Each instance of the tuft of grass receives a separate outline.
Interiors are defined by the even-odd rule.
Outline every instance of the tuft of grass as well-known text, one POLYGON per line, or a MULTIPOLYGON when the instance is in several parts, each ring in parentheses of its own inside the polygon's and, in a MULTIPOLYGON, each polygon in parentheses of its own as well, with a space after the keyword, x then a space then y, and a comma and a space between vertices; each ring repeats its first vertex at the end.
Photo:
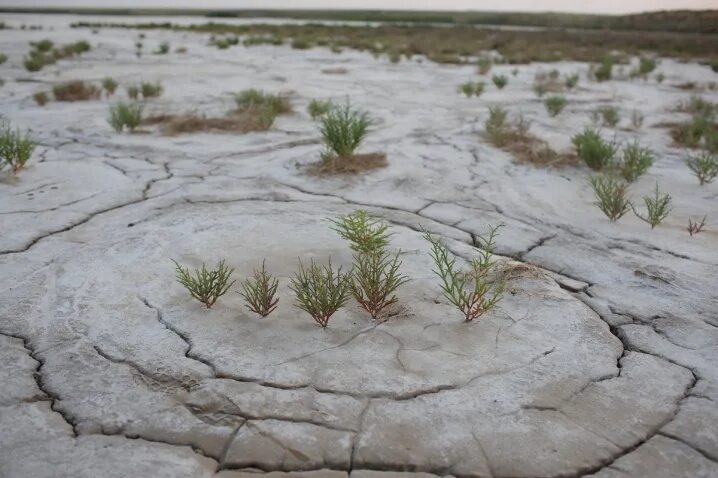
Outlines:
POLYGON ((248 129, 259 131, 266 130, 270 128, 279 114, 283 114, 291 112, 291 106, 286 98, 280 95, 265 93, 259 90, 253 89, 249 89, 241 92, 235 95, 235 99, 239 112, 244 115, 247 122, 255 123, 255 127, 248 129))
POLYGON ((612 128, 616 127, 620 120, 620 116, 619 112, 617 108, 611 105, 609 105, 598 108, 597 111, 601 118, 604 126, 612 127, 612 128))
POLYGON ((140 89, 138 86, 134 85, 129 85, 131 86, 126 87, 126 91, 129 98, 134 100, 138 99, 140 93, 140 89))
POLYGON ((54 44, 55 43, 48 39, 43 39, 43 40, 36 42, 30 42, 31 47, 40 52, 48 52, 53 49, 54 44))
POLYGON ((495 75, 491 78, 496 87, 500 90, 504 88, 508 83, 508 79, 509 78, 504 75, 495 75))
POLYGON ((334 107, 334 103, 330 100, 322 100, 312 99, 309 104, 307 110, 313 120, 316 120, 326 114, 334 107))
POLYGON ((611 80, 613 67, 615 62, 614 58, 610 56, 605 56, 600 64, 592 66, 591 73, 594 79, 599 82, 611 80))
POLYGON ((477 64, 477 70, 480 75, 484 75, 488 74, 492 67, 493 63, 491 59, 487 57, 482 57, 478 59, 477 64))
POLYGON ((477 236, 480 246, 479 257, 472 259, 469 271, 461 270, 456 264, 456 258, 452 256, 444 242, 425 232, 424 237, 431 245, 431 255, 436 268, 434 272, 441 280, 440 286, 446 299, 452 304, 459 309, 464 316, 466 322, 471 322, 479 318, 487 312, 495 308, 502 297, 505 285, 502 279, 492 280, 496 262, 493 256, 496 238, 501 225, 495 227, 491 227, 487 236, 477 236))
POLYGON ((631 207, 630 199, 628 196, 628 188, 627 184, 614 177, 606 175, 596 175, 591 178, 590 182, 594 192, 596 199, 595 203, 610 220, 615 222, 628 212, 631 207))
POLYGON ((622 177, 629 183, 633 182, 646 172, 653 165, 653 153, 649 148, 641 147, 637 141, 624 146, 621 159, 616 165, 622 177))
POLYGON ((133 132, 142 122, 142 118, 143 106, 139 103, 128 103, 120 102, 110 107, 110 116, 108 120, 109 124, 113 127, 116 132, 121 133, 125 128, 133 132))
POLYGON ((320 131, 325 148, 322 158, 326 161, 335 158, 347 158, 352 156, 368 134, 371 123, 367 112, 356 110, 348 103, 344 106, 334 108, 321 118, 320 131))
POLYGON ((687 229, 691 237, 701 232, 706 224, 707 216, 708 215, 704 215, 700 222, 698 220, 694 221, 691 217, 688 221, 688 225, 687 229))
POLYGON ((489 109, 489 116, 485 123, 485 128, 489 139, 492 144, 500 147, 505 146, 511 137, 510 130, 510 126, 508 122, 508 112, 500 106, 491 106, 489 109))
POLYGON ((60 84, 53 87, 53 93, 56 100, 69 102, 90 100, 99 98, 101 94, 100 90, 97 86, 78 80, 60 84))
POLYGON ((7 60, 8 58, 6 54, 0 53, 0 65, 4 64, 7 60))
POLYGON ((202 267, 191 272, 189 268, 183 268, 177 261, 172 260, 176 268, 176 279, 181 284, 190 292, 191 296, 201 302, 209 309, 214 305, 218 298, 225 294, 234 283, 236 281, 229 281, 234 270, 227 267, 224 260, 219 261, 216 267, 209 271, 203 263, 202 267))
POLYGON ((657 66, 657 61, 655 58, 642 56, 639 60, 639 66, 638 71, 641 76, 645 78, 649 74, 655 70, 657 66))
POLYGON ((575 73, 570 75, 566 76, 565 80, 565 84, 566 88, 571 89, 575 88, 577 85, 579 81, 579 73, 575 73))
POLYGON ((240 294, 246 302, 246 307, 251 311, 258 314, 262 317, 266 317, 276 309, 279 300, 276 295, 279 281, 266 271, 264 260, 261 269, 255 269, 253 272, 253 277, 242 282, 242 290, 240 294))
POLYGON ((294 49, 300 50, 304 50, 312 48, 312 43, 307 40, 300 38, 296 39, 294 39, 291 43, 291 47, 294 49))
POLYGON ((26 163, 30 158, 37 144, 35 140, 28 134, 23 135, 17 130, 13 130, 9 124, 5 123, 0 126, 0 170, 7 166, 15 175, 24 168, 26 163))
POLYGON ((154 52, 155 54, 159 55, 163 55, 169 53, 170 49, 170 44, 167 42, 162 42, 154 52))
POLYGON ((718 156, 715 155, 707 151, 705 151, 691 157, 686 161, 689 168, 692 171, 699 181, 700 185, 711 183, 718 177, 718 156))
POLYGON ((33 98, 35 101, 39 106, 43 106, 49 101, 49 97, 47 93, 48 92, 41 91, 43 92, 37 92, 33 94, 33 98))
POLYGON ((548 112, 551 117, 555 117, 560 114, 566 105, 567 101, 565 97, 560 95, 554 95, 548 97, 544 100, 544 104, 548 112))
POLYGON ((108 96, 110 96, 114 94, 118 86, 118 84, 114 79, 110 77, 107 77, 102 80, 102 86, 106 92, 108 96))
POLYGON ((387 247, 389 242, 388 225, 379 220, 372 218, 367 211, 360 209, 348 215, 343 216, 338 219, 331 219, 333 225, 332 229, 336 232, 344 239, 350 242, 350 246, 353 252, 370 254, 387 247))
POLYGON ((42 52, 32 51, 28 56, 23 59, 23 64, 27 71, 32 72, 40 71, 44 66, 55 63, 55 59, 53 56, 41 53, 42 52))
POLYGON ((667 217, 671 210, 671 198, 669 194, 661 194, 659 190, 658 183, 656 183, 653 197, 647 196, 643 197, 644 203, 646 207, 646 214, 645 216, 640 213, 631 205, 632 210, 637 217, 643 221, 649 223, 653 229, 663 221, 667 217))
POLYGON ((163 88, 160 82, 142 82, 140 86, 141 92, 144 99, 151 98, 159 97, 163 92, 163 88))
POLYGON ((604 141, 595 129, 589 128, 585 128, 583 132, 575 135, 571 140, 576 149, 578 157, 588 166, 594 170, 599 171, 611 166, 613 163, 613 159, 617 151, 616 143, 604 141))
POLYGON ((484 90, 485 83, 480 81, 474 82, 468 81, 459 86, 459 91, 467 97, 471 97, 473 96, 480 97, 484 90))
POLYGON ((311 259, 309 267, 305 268, 300 259, 299 269, 291 279, 290 289, 295 293, 296 300, 295 305, 309 314, 322 328, 326 328, 331 317, 334 313, 346 304, 350 297, 349 288, 352 277, 350 273, 343 273, 340 266, 335 272, 329 260, 328 266, 319 266, 311 259))

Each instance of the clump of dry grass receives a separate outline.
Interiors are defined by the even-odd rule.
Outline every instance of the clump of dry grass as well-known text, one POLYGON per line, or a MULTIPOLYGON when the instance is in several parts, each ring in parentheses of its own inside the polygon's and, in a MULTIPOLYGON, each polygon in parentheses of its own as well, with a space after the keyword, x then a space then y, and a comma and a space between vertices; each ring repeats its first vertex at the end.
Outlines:
POLYGON ((68 102, 93 100, 94 99, 99 99, 101 95, 101 90, 95 85, 78 80, 60 84, 53 87, 53 93, 56 100, 68 102))
POLYGON ((42 92, 37 92, 33 94, 33 98, 38 105, 40 106, 44 106, 49 100, 49 98, 47 92, 41 91, 42 92))

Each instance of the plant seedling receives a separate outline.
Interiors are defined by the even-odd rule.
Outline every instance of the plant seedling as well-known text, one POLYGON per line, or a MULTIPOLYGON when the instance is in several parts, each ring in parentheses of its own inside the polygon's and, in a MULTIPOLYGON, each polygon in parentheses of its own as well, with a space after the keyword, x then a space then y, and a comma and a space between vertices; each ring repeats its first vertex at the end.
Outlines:
POLYGON ((234 283, 236 281, 229 281, 234 270, 227 267, 224 260, 219 261, 214 270, 208 270, 204 264, 192 274, 189 268, 183 268, 177 261, 172 260, 176 267, 176 279, 180 283, 188 290, 193 297, 202 303, 209 309, 214 305, 218 298, 225 294, 234 283))
POLYGON ((333 226, 331 229, 338 233, 342 238, 350 242, 352 251, 360 253, 372 253, 384 249, 389 243, 388 225, 377 219, 372 218, 365 210, 360 209, 348 215, 343 216, 338 219, 331 219, 333 226))
POLYGON ((114 128, 116 132, 121 133, 125 127, 130 131, 134 131, 141 123, 142 119, 143 106, 138 103, 129 103, 120 102, 110 107, 110 116, 108 120, 109 124, 114 128))
POLYGON ((700 222, 696 221, 689 217, 688 225, 687 229, 691 237, 701 232, 706 223, 707 215, 704 215, 700 222))
POLYGON ((596 199, 595 203, 611 221, 616 221, 624 215, 631 207, 630 200, 627 195, 627 185, 611 176, 598 175, 591 178, 590 182, 593 188, 596 199))
POLYGON ((631 207, 638 218, 650 224, 652 229, 653 229, 663 221, 667 217, 671 210, 671 197, 667 194, 660 194, 657 182, 656 185, 653 197, 647 196, 643 197, 647 212, 645 216, 641 214, 631 205, 631 207))
POLYGON ((258 314, 262 317, 266 317, 276 309, 279 300, 276 296, 278 285, 278 280, 265 270, 265 262, 263 261, 261 269, 255 269, 253 272, 253 278, 247 279, 242 282, 242 290, 240 294, 244 299, 249 310, 258 314))
POLYGON ((622 159, 619 165, 620 172, 624 179, 629 182, 634 182, 637 178, 645 173, 651 166, 653 162, 653 154, 650 149, 642 147, 636 142, 624 146, 623 150, 622 159))
POLYGON ((576 135, 571 139, 576 149, 577 155, 593 170, 599 171, 611 165, 617 150, 615 143, 604 141, 596 130, 589 128, 585 128, 583 132, 576 135))
POLYGON ((699 180, 699 184, 702 185, 713 182, 718 175, 718 157, 706 151, 688 159, 687 164, 689 168, 699 180))

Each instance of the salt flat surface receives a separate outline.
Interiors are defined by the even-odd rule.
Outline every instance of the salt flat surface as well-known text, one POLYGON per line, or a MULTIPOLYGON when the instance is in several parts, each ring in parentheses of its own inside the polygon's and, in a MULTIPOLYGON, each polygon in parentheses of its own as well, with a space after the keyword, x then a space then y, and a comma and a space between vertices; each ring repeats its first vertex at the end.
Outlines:
POLYGON ((69 28, 70 16, 27 16, 27 24, 45 24, 52 31, 0 30, 1 48, 10 58, 0 69, 0 114, 41 142, 22 174, 0 178, 0 384, 0 477, 242 477, 251 472, 325 478, 451 475, 462 477, 602 476, 718 477, 718 231, 718 183, 699 187, 661 122, 687 118, 669 109, 692 94, 671 86, 685 81, 717 81, 708 67, 663 59, 659 67, 667 80, 588 82, 586 63, 537 64, 493 67, 510 78, 503 92, 489 84, 481 99, 465 99, 455 88, 475 76, 475 68, 411 61, 394 64, 362 53, 266 46, 221 50, 207 45, 208 35, 147 30, 146 53, 163 41, 189 48, 186 54, 134 56, 135 31, 102 29, 98 34, 69 28), (490 105, 500 104, 532 120, 532 131, 558 150, 569 150, 571 137, 589 123, 589 111, 611 102, 621 109, 620 129, 603 128, 604 136, 623 141, 637 139, 657 152, 654 167, 630 188, 635 200, 652 191, 656 181, 675 198, 671 216, 654 230, 630 214, 611 224, 594 205, 586 167, 547 169, 519 163, 484 140, 482 127, 490 105), (353 304, 337 313, 324 331, 293 305, 288 283, 300 257, 350 266, 351 251, 329 228, 328 219, 362 207, 393 225, 392 247, 402 250, 403 272, 414 279, 400 290, 400 312, 385 322, 374 322, 353 304), (110 100, 36 105, 31 95, 68 79, 96 81, 112 75, 122 86, 142 80, 163 82, 165 94, 147 103, 147 114, 196 111, 217 116, 233 107, 232 93, 253 87, 288 95, 296 113, 279 118, 270 132, 246 134, 116 134, 106 122, 110 100), (442 236, 461 258, 474 257, 473 236, 504 222, 497 250, 516 271, 499 308, 470 325, 441 296, 421 228, 442 236), (314 177, 302 168, 318 159, 321 149, 317 126, 304 111, 312 98, 346 101, 371 112, 377 123, 362 151, 386 151, 390 166, 353 177, 314 177), (194 266, 224 258, 244 278, 266 258, 266 267, 280 278, 280 309, 262 321, 248 313, 234 290, 207 311, 176 283, 170 257, 194 266), (550 119, 530 88, 535 74, 555 68, 582 76, 564 114, 550 119), (93 50, 30 74, 21 67, 29 42, 48 37, 60 44, 87 38, 93 50), (708 230, 692 238, 684 231, 689 217, 709 215, 708 230), (625 130, 634 108, 647 118, 639 132, 625 130))

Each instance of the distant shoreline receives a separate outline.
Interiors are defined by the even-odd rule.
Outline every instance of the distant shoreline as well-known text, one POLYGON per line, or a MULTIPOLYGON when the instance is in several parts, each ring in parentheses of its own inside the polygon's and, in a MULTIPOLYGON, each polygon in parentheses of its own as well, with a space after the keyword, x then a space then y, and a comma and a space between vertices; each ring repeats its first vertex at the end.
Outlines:
POLYGON ((0 7, 0 13, 129 16, 195 16, 211 18, 279 18, 302 20, 323 20, 422 24, 426 23, 454 25, 481 25, 537 27, 563 29, 569 28, 598 30, 655 31, 690 33, 718 34, 718 10, 688 10, 660 11, 626 15, 606 15, 602 14, 503 12, 481 11, 418 11, 386 10, 256 9, 126 8, 54 7, 0 7))

